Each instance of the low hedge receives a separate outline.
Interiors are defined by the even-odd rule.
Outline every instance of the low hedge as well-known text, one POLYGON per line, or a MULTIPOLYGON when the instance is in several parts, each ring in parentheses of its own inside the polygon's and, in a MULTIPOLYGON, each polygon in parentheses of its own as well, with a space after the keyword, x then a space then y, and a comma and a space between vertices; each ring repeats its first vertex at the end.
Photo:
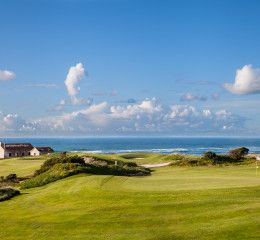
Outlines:
POLYGON ((21 192, 15 189, 9 188, 0 188, 0 202, 3 201, 10 199, 15 196, 19 195, 20 193, 21 192))

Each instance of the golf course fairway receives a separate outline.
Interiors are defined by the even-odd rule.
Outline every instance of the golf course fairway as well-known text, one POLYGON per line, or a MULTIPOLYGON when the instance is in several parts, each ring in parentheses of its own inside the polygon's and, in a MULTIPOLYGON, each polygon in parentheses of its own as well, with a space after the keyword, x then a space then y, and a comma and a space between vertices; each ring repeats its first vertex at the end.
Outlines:
MULTIPOLYGON (((38 188, 21 190, 21 195, 0 203, 0 238, 5 240, 32 239, 36 240, 45 239, 51 240, 66 239, 111 239, 115 240, 124 239, 155 239, 167 240, 172 239, 260 239, 260 172, 252 165, 242 165, 244 166, 202 167, 167 167, 154 169, 151 176, 139 177, 105 176, 81 174, 60 180, 38 188)), ((10 173, 8 163, 13 160, 5 160, 0 163, 0 174, 10 173)), ((29 164, 27 160, 23 162, 20 159, 19 166, 29 164)), ((23 167, 26 174, 34 168, 23 167)), ((33 166, 37 169, 37 164, 33 160, 33 166)), ((43 162, 39 161, 39 165, 43 162)))

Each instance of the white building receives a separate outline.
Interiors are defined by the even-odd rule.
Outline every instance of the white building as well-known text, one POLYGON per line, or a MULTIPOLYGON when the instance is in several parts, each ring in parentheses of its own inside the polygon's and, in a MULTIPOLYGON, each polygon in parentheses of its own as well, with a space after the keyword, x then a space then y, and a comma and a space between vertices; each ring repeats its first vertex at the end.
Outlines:
POLYGON ((38 156, 44 154, 49 154, 54 152, 54 150, 52 148, 48 147, 35 147, 30 151, 30 155, 34 156, 38 156))
POLYGON ((16 157, 29 156, 30 156, 30 152, 33 148, 33 146, 29 143, 1 143, 0 141, 0 158, 16 157))

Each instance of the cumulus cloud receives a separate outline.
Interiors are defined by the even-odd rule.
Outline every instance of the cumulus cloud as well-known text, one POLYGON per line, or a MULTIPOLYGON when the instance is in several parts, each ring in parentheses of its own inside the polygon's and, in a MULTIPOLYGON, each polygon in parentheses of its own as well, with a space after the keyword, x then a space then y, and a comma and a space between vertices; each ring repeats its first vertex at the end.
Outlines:
POLYGON ((184 94, 180 97, 180 101, 192 101, 196 100, 201 101, 207 101, 207 97, 198 95, 194 95, 190 93, 186 93, 184 94))
POLYGON ((140 103, 138 104, 130 104, 126 106, 119 106, 121 105, 115 106, 111 106, 110 110, 111 114, 114 118, 126 118, 128 119, 133 117, 135 118, 139 118, 141 114, 142 116, 143 114, 147 115, 151 115, 152 114, 161 112, 162 108, 157 102, 155 98, 151 99, 146 99, 140 103))
POLYGON ((233 84, 227 83, 224 84, 224 87, 229 91, 234 94, 253 94, 260 93, 260 69, 258 68, 253 68, 252 65, 246 65, 240 69, 237 70, 235 80, 233 84))
POLYGON ((184 132, 187 131, 216 132, 224 131, 229 130, 243 129, 245 119, 241 117, 237 116, 226 110, 221 110, 213 111, 209 109, 196 109, 195 107, 187 105, 173 105, 170 112, 165 117, 169 123, 170 121, 177 126, 183 127, 182 129, 184 132))
MULTIPOLYGON (((21 133, 35 135, 40 135, 49 134, 47 135, 68 134, 82 135, 91 134, 130 134, 147 133, 178 134, 211 133, 222 132, 227 133, 239 131, 244 128, 245 119, 231 113, 223 109, 215 111, 208 109, 198 109, 190 105, 179 105, 163 106, 154 98, 150 99, 144 99, 143 101, 125 105, 126 104, 111 105, 107 102, 103 102, 89 106, 77 111, 68 112, 31 121, 27 121, 15 114, 0 114, 0 133, 21 133)), ((66 104, 62 100, 60 105, 66 104)))
POLYGON ((65 81, 65 85, 68 93, 71 98, 72 104, 77 104, 81 103, 80 98, 79 100, 78 95, 80 91, 80 87, 77 86, 78 82, 84 78, 85 74, 85 70, 82 63, 79 63, 74 66, 70 67, 65 81))
POLYGON ((18 115, 16 114, 6 114, 6 115, 1 112, 0 113, 0 132, 7 134, 14 134, 19 135, 19 133, 30 133, 35 134, 35 130, 39 128, 38 127, 37 124, 32 121, 33 122, 28 122, 18 115))
POLYGON ((15 77, 16 76, 14 72, 7 70, 0 70, 0 81, 4 81, 13 80, 15 77))

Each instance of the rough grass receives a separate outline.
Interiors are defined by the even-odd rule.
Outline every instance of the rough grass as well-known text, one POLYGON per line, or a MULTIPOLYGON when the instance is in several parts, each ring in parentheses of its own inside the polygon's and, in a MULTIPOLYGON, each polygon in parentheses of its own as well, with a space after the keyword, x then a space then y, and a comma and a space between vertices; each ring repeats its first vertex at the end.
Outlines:
POLYGON ((21 187, 22 189, 42 186, 47 184, 69 176, 77 174, 81 172, 84 172, 85 170, 81 165, 74 163, 58 163, 48 170, 30 179, 23 182, 22 181, 21 187))
POLYGON ((259 239, 260 233, 260 173, 256 171, 255 166, 247 166, 203 167, 171 167, 156 169, 150 177, 134 177, 89 175, 82 174, 74 176, 37 188, 22 191, 20 196, 0 204, 0 238, 5 240, 14 239, 51 239, 89 239, 94 240, 111 239, 116 240, 127 239, 136 240, 145 239, 150 240, 165 239, 217 239, 259 239))
POLYGON ((85 163, 84 159, 76 155, 72 156, 58 156, 47 159, 41 166, 40 168, 35 171, 33 177, 21 183, 21 189, 30 188, 42 186, 47 184, 69 176, 81 173, 86 173, 98 175, 105 175, 128 176, 142 176, 150 174, 150 170, 143 167, 139 166, 135 163, 126 162, 120 161, 116 161, 101 159, 97 157, 92 157, 90 163, 85 163))
POLYGON ((255 163, 255 159, 249 158, 243 159, 239 161, 230 161, 231 159, 225 155, 221 156, 222 161, 218 161, 218 162, 203 158, 203 157, 199 156, 180 154, 170 154, 150 153, 124 153, 120 154, 87 154, 88 156, 97 157, 101 159, 124 161, 125 162, 134 162, 140 164, 156 164, 168 162, 176 166, 201 166, 224 165, 237 165, 250 164, 255 163))
POLYGON ((85 152, 84 156, 96 157, 108 160, 115 160, 129 162, 135 162, 139 164, 148 164, 170 162, 174 162, 180 160, 189 160, 200 159, 200 157, 198 156, 187 155, 177 154, 170 154, 150 153, 132 153, 112 154, 92 154, 90 153, 86 154, 85 152))

